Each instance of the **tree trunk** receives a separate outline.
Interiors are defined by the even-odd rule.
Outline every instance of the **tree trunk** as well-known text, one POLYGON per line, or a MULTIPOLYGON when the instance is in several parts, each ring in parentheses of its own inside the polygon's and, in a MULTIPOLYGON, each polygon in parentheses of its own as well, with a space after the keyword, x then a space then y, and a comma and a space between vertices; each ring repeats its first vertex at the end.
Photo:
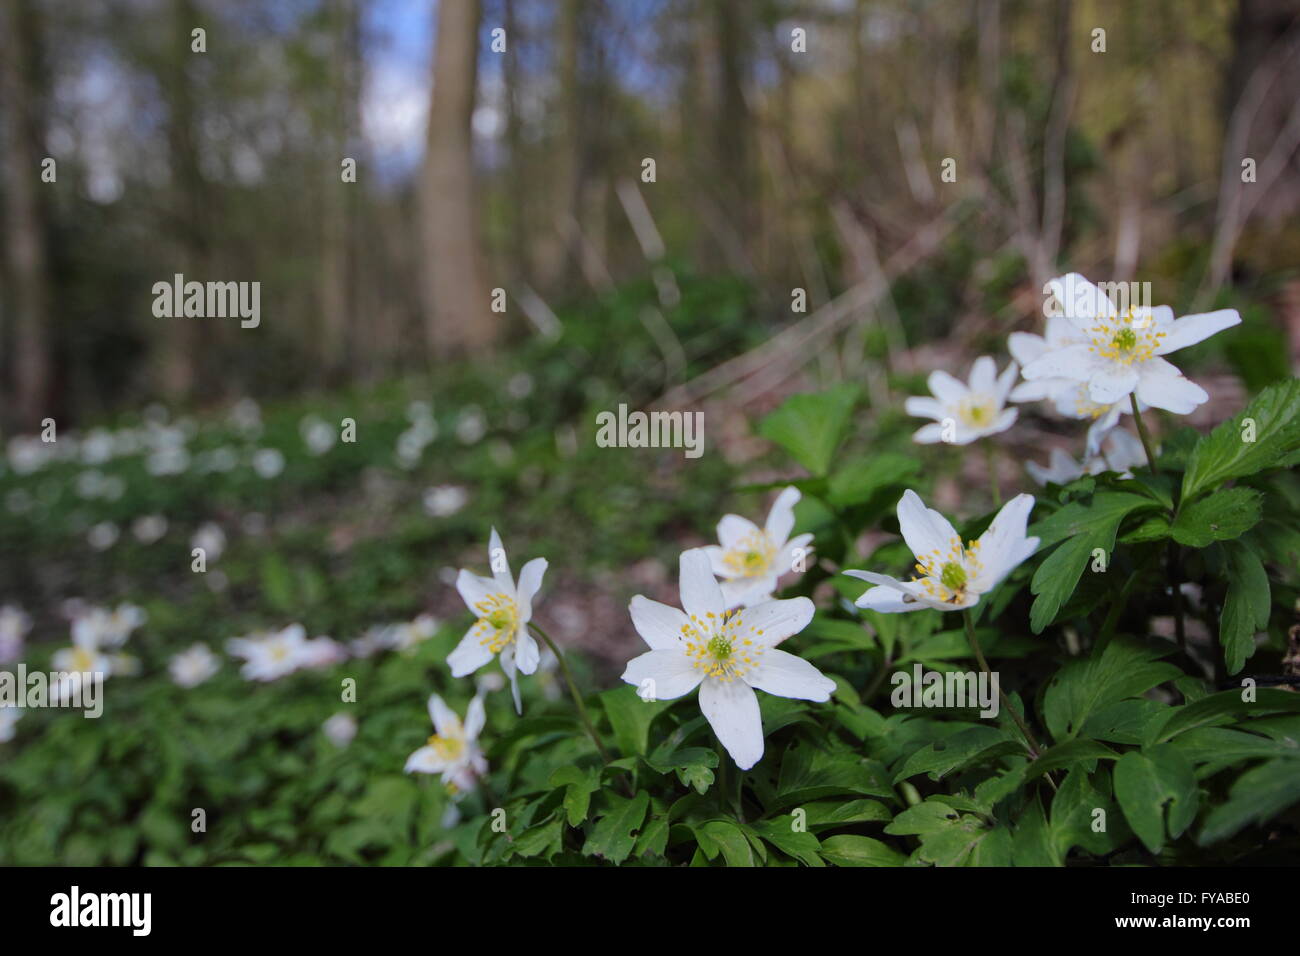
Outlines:
POLYGON ((38 190, 41 184, 40 152, 43 136, 40 127, 40 98, 35 66, 38 34, 34 13, 27 4, 15 1, 0 5, 0 80, 3 84, 6 154, 5 158, 6 238, 7 263, 12 281, 11 310, 14 320, 12 366, 14 386, 13 400, 16 420, 23 428, 36 428, 46 412, 51 373, 48 341, 49 293, 45 247, 45 222, 38 190))
POLYGON ((427 145, 422 178, 421 215, 426 260, 423 285, 427 345, 431 356, 483 351, 492 345, 497 333, 497 314, 490 310, 488 285, 480 244, 474 192, 471 120, 475 101, 479 11, 479 0, 443 0, 439 6, 432 95, 427 132, 427 145))

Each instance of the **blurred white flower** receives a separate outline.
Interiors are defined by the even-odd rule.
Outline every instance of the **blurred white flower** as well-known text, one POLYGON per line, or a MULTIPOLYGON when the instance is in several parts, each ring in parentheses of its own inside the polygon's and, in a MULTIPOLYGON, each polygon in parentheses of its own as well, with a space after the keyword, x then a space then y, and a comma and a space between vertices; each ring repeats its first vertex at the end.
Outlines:
POLYGON ((81 444, 81 461, 87 465, 96 465, 106 463, 114 456, 114 440, 112 434, 105 429, 97 428, 89 432, 81 444))
POLYGON ((423 503, 426 513, 433 517, 446 517, 456 513, 462 509, 468 501, 469 497, 467 490, 460 486, 448 485, 441 485, 426 489, 423 498, 423 503))
POLYGON ((349 642, 349 649, 354 657, 365 659, 371 657, 377 653, 391 647, 391 640, 388 635, 397 625, 388 624, 372 626, 359 637, 349 642))
POLYGON ((0 665, 22 659, 26 635, 30 632, 32 624, 30 616, 20 608, 12 605, 0 606, 0 665))
POLYGON ((322 726, 323 731, 326 736, 336 747, 343 748, 347 747, 355 737, 358 729, 357 721, 349 712, 338 712, 326 720, 322 726))
POLYGON ((116 525, 111 522, 105 521, 92 526, 87 535, 87 540, 90 547, 97 551, 105 551, 116 543, 120 535, 120 531, 116 525))
POLYGON ((282 472, 285 465, 285 457, 278 449, 270 448, 263 448, 254 453, 251 460, 252 467, 259 476, 265 479, 273 479, 282 472))
POLYGON ((147 472, 156 477, 161 477, 175 475, 183 473, 188 469, 190 462, 190 456, 185 447, 166 445, 157 449, 146 458, 145 465, 147 472))
POLYGON ((481 409, 475 405, 468 405, 460 413, 455 428, 455 433, 458 440, 464 444, 470 445, 476 443, 482 439, 486 433, 486 419, 481 409))
POLYGON ((15 736, 17 722, 23 717, 25 712, 23 708, 5 705, 0 705, 0 743, 10 742, 15 736))
POLYGON ((386 645, 394 650, 405 651, 430 638, 437 632, 440 622, 430 614, 422 614, 410 622, 398 624, 388 629, 385 634, 386 645))
POLYGON ((967 384, 940 370, 932 371, 927 383, 934 397, 912 396, 905 401, 905 408, 909 415, 934 419, 933 423, 922 427, 913 436, 914 441, 927 444, 941 442, 962 445, 1009 429, 1019 415, 1017 409, 1006 409, 1005 404, 1017 376, 1017 365, 1013 362, 998 376, 994 360, 988 356, 981 356, 974 362, 967 384))
POLYGON ((1051 482, 1062 486, 1086 474, 1096 475, 1109 471, 1118 472, 1121 478, 1132 478, 1131 469, 1146 464, 1145 451, 1138 437, 1123 429, 1113 429, 1103 440, 1097 454, 1089 456, 1082 465, 1059 448, 1053 448, 1049 456, 1049 465, 1045 468, 1033 462, 1026 462, 1026 469, 1034 480, 1041 486, 1051 482))
POLYGON ((80 607, 73 617, 72 626, 74 641, 85 645, 106 648, 117 648, 122 646, 134 631, 145 623, 147 616, 143 609, 128 603, 123 603, 111 611, 101 607, 80 607))
POLYGON ((722 579, 721 587, 727 607, 748 606, 771 599, 781 575, 793 571, 797 552, 807 553, 814 535, 808 533, 789 538, 795 523, 794 506, 801 498, 798 488, 787 486, 777 497, 770 510, 763 529, 743 517, 732 514, 725 515, 716 527, 720 545, 709 546, 703 549, 709 558, 715 574, 722 579))
POLYGON ((47 443, 34 436, 15 436, 8 441, 7 452, 9 464, 13 471, 20 475, 31 474, 43 467, 54 454, 54 443, 47 443))
POLYGON ((227 541, 226 536, 220 525, 213 522, 206 522, 195 531, 191 539, 191 549, 201 548, 207 561, 216 561, 224 552, 227 541))
POLYGON ((257 437, 262 432, 262 424, 260 408, 257 402, 250 398, 242 398, 232 408, 229 415, 231 423, 246 437, 257 437))
POLYGON ((321 455, 328 451, 335 443, 338 436, 335 428, 315 415, 308 415, 303 418, 299 427, 300 433, 310 453, 315 456, 321 455))
POLYGON ((329 637, 322 636, 304 642, 300 652, 300 666, 315 669, 329 667, 346 659, 348 655, 346 649, 338 642, 329 637))
POLYGON ((506 383, 506 391, 509 396, 518 400, 525 398, 532 393, 534 385, 532 377, 526 372, 522 371, 512 376, 506 383))
POLYGON ((133 522, 132 531, 137 540, 144 544, 153 544, 165 535, 168 525, 166 518, 160 515, 148 515, 139 517, 133 522))
POLYGON ((220 667, 219 659, 205 643, 195 643, 186 650, 175 655, 169 661, 168 669, 173 681, 181 687, 190 688, 203 683, 216 674, 220 667))
POLYGON ((228 640, 225 649, 233 656, 245 659, 245 663, 241 669, 241 675, 249 680, 272 681, 290 674, 302 665, 306 636, 304 626, 294 623, 277 632, 269 634, 256 634, 228 640))
POLYGON ((476 696, 470 702, 464 724, 437 694, 429 697, 428 708, 436 733, 428 739, 426 745, 416 750, 408 757, 404 770, 409 773, 439 774, 450 793, 454 796, 474 788, 479 777, 487 772, 487 762, 476 742, 485 722, 485 712, 482 700, 476 696))
POLYGON ((454 677, 467 676, 498 655, 503 670, 510 681, 517 712, 523 712, 515 673, 533 674, 538 664, 540 646, 526 628, 532 616, 533 600, 540 588, 547 565, 545 558, 536 558, 526 563, 521 570, 517 585, 510 570, 506 554, 497 531, 493 527, 490 537, 488 558, 493 577, 481 577, 461 568, 456 580, 458 593, 477 619, 446 660, 454 677))

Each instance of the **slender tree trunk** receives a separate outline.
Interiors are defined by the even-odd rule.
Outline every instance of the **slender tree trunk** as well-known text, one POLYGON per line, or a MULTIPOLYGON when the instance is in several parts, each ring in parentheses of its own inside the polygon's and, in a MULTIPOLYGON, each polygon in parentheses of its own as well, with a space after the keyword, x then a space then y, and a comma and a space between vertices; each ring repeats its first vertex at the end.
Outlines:
POLYGON ((474 189, 471 120, 475 101, 479 11, 479 0, 444 0, 439 5, 432 94, 422 181, 421 210, 425 258, 424 285, 427 345, 431 356, 484 351, 494 342, 497 331, 497 314, 491 311, 479 235, 474 189))
POLYGON ((43 208, 39 197, 43 135, 40 122, 40 97, 36 65, 39 47, 36 17, 29 5, 18 0, 6 0, 0 12, 0 81, 3 85, 5 132, 5 242, 7 265, 12 279, 11 312, 14 320, 12 368, 14 385, 13 403, 17 421, 24 428, 35 428, 46 411, 51 377, 48 329, 50 311, 43 208))

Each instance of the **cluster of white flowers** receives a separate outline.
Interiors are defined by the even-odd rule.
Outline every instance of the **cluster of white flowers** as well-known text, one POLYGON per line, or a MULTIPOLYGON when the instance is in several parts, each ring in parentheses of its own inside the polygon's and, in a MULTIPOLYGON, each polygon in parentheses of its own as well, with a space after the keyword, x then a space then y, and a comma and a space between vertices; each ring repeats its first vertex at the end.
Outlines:
POLYGON ((978 357, 965 385, 943 371, 932 372, 928 384, 933 396, 908 398, 907 413, 936 420, 915 433, 916 442, 964 444, 1008 430, 1017 419, 1017 409, 1005 409, 1006 402, 1048 401, 1063 417, 1091 421, 1082 465, 1062 451, 1053 451, 1048 468, 1032 464, 1026 466, 1036 481, 1063 483, 1083 475, 1112 471, 1125 473, 1142 462, 1138 440, 1126 432, 1114 430, 1124 414, 1153 407, 1184 415, 1208 400, 1208 394, 1163 357, 1240 323, 1239 313, 1231 308, 1176 319, 1169 306, 1132 306, 1123 312, 1101 288, 1074 272, 1049 281, 1051 300, 1044 335, 1020 332, 1010 334, 1007 347, 1015 360, 999 377, 992 357, 978 357), (1015 385, 1018 362, 1024 382, 1015 385))
POLYGON ((346 649, 330 637, 307 638, 305 629, 301 624, 293 623, 278 631, 268 633, 258 632, 241 637, 228 639, 226 649, 230 655, 245 660, 240 674, 247 679, 264 682, 274 681, 302 669, 316 669, 328 667, 347 658, 346 649))

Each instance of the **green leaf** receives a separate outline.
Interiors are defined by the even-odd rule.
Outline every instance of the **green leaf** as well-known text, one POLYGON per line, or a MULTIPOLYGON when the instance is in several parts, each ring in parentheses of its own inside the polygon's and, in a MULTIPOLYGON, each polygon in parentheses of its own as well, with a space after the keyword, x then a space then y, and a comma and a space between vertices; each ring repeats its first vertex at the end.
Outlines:
POLYGON ((1041 774, 1085 762, 1091 762, 1101 759, 1115 759, 1120 756, 1115 751, 1096 741, 1085 739, 1073 739, 1049 748, 1030 764, 1027 770, 1027 777, 1031 779, 1041 774))
POLYGON ((1138 509, 1158 507, 1150 498, 1130 494, 1097 494, 1086 508, 1078 503, 1072 503, 1030 529, 1030 534, 1039 534, 1043 539, 1041 548, 1063 537, 1068 538, 1039 565, 1031 580, 1031 591, 1036 597, 1031 609, 1031 629, 1037 634, 1054 621, 1062 606, 1074 592, 1085 569, 1094 558, 1094 553, 1100 548, 1105 566, 1110 564, 1119 525, 1126 515, 1138 509))
POLYGON ((822 868, 825 864, 820 855, 821 843, 815 835, 809 832, 793 830, 793 817, 787 815, 776 819, 760 821, 752 824, 753 831, 785 854, 809 866, 822 868))
POLYGON ((836 507, 845 507, 869 501, 877 493, 890 487, 907 484, 920 469, 920 463, 914 457, 889 452, 872 455, 853 461, 838 470, 830 477, 828 499, 836 507))
POLYGON ((1228 673, 1238 673, 1255 650, 1255 633, 1267 629, 1271 605, 1271 591, 1267 574, 1258 556, 1250 549, 1238 542, 1227 542, 1224 546, 1228 587, 1220 618, 1219 636, 1228 673))
POLYGON ((796 810, 802 809, 805 813, 805 824, 808 829, 824 829, 856 823, 867 822, 889 822, 894 817, 889 808, 877 800, 863 798, 859 799, 814 801, 796 810))
POLYGON ((1264 389, 1240 414, 1220 425, 1198 441, 1189 458, 1183 479, 1182 498, 1184 503, 1230 479, 1246 476, 1272 466, 1284 456, 1300 448, 1300 380, 1292 379, 1264 389), (1254 434, 1250 434, 1252 423, 1254 434))
POLYGON ((1074 660, 1064 665, 1050 681, 1044 695, 1043 718, 1056 741, 1061 742, 1076 737, 1092 713, 1116 701, 1139 696, 1152 687, 1179 676, 1181 672, 1176 666, 1156 659, 1167 650, 1151 647, 1126 637, 1116 637, 1085 660, 1074 660))
POLYGON ((842 834, 832 836, 821 842, 821 855, 828 862, 841 867, 885 867, 902 866, 906 860, 905 856, 881 841, 858 835, 842 834))
POLYGON ((564 786, 566 789, 563 804, 570 827, 577 827, 587 816, 591 794, 600 789, 600 772, 594 769, 568 765, 559 768, 551 775, 549 783, 552 788, 564 786))
POLYGON ((859 395, 858 385, 842 384, 820 393, 793 395, 761 421, 758 430, 761 435, 781 445, 802 465, 815 475, 825 475, 859 395))
POLYGON ((990 761, 1004 755, 1022 753, 1024 748, 1004 731, 996 727, 975 725, 950 737, 936 740, 912 753, 894 777, 895 783, 920 773, 929 773, 932 780, 937 780, 954 771, 976 763, 990 761))
POLYGON ((698 835, 702 831, 721 851, 728 866, 751 867, 755 865, 752 846, 742 830, 733 822, 722 820, 712 820, 694 828, 698 835))
POLYGON ((1158 853, 1164 844, 1166 829, 1170 838, 1176 839, 1194 819, 1199 799, 1196 778, 1190 762, 1173 747, 1158 747, 1145 751, 1130 751, 1124 754, 1116 764, 1114 771, 1115 794, 1127 822, 1150 852, 1158 853))
POLYGON ((1198 837, 1198 844, 1207 845, 1232 836, 1248 824, 1265 822, 1300 800, 1300 761, 1285 759, 1269 761, 1242 774, 1234 783, 1225 802, 1209 811, 1198 837))
POLYGON ((1235 487, 1221 490, 1193 502, 1179 512, 1172 526, 1172 536, 1179 543, 1190 547, 1203 548, 1215 541, 1237 538, 1256 525, 1261 519, 1262 493, 1252 488, 1235 487))
POLYGON ((671 701, 644 701, 629 684, 600 693, 599 696, 614 732, 616 742, 621 752, 628 756, 644 755, 647 748, 649 726, 656 716, 671 706, 671 701))
POLYGON ((609 808, 594 826, 583 848, 584 855, 601 857, 615 864, 623 862, 633 850, 638 830, 644 821, 649 804, 649 796, 643 789, 632 798, 625 798, 612 793, 606 793, 604 798, 609 808))
POLYGON ((1300 694, 1271 688, 1256 689, 1253 700, 1245 700, 1241 690, 1231 690, 1207 696, 1186 705, 1174 709, 1168 718, 1153 735, 1151 739, 1154 744, 1170 741, 1186 731, 1223 722, 1225 718, 1240 714, 1261 715, 1278 712, 1300 712, 1300 694))
POLYGON ((1013 859, 1016 866, 1053 867, 1063 865, 1056 847, 1039 798, 1036 794, 1026 808, 1019 814, 1014 834, 1013 859))

